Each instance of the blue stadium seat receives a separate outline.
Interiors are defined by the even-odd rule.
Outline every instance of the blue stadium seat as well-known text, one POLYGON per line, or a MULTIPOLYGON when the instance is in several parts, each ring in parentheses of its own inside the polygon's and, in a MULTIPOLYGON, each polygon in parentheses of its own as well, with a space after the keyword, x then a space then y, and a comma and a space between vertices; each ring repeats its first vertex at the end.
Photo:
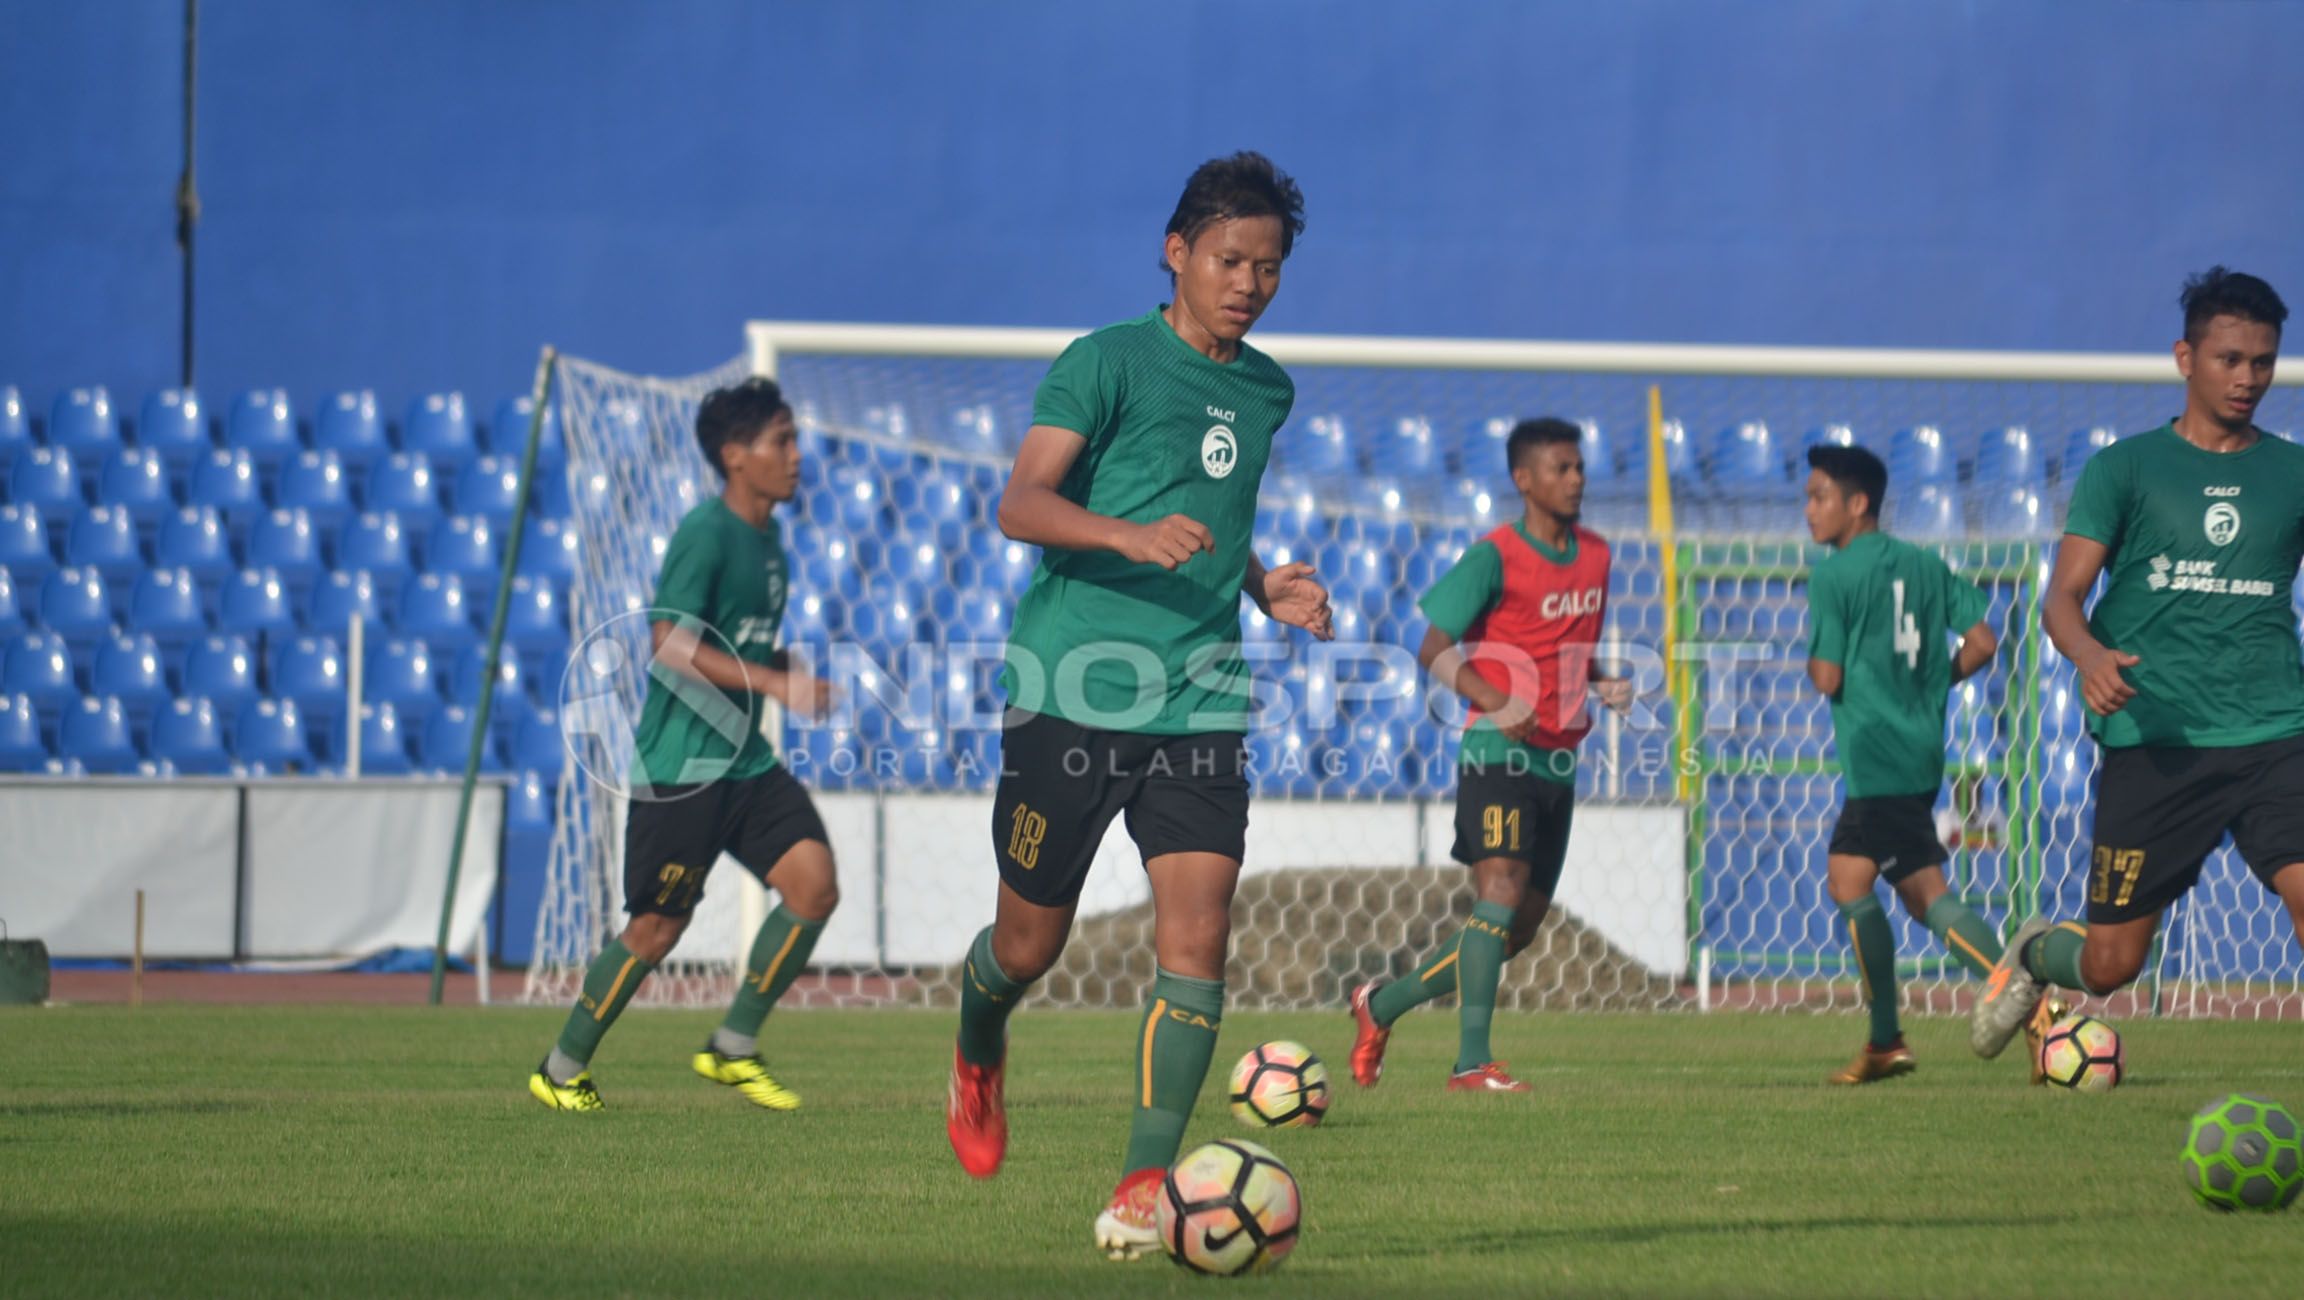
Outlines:
POLYGON ((1506 451, 1509 433, 1515 421, 1507 417, 1495 416, 1475 420, 1464 427, 1454 447, 1452 472, 1460 476, 1506 473, 1506 451))
POLYGON ((85 503, 72 453, 60 447, 34 447, 17 455, 10 469, 8 499, 12 503, 34 505, 54 521, 69 520, 85 503))
POLYGON ((13 577, 4 564, 0 564, 0 644, 21 634, 30 626, 23 608, 17 601, 13 577))
POLYGON ((1933 426, 1922 425, 1898 429, 1892 436, 1887 461, 1892 486, 1907 487, 1917 484, 1948 484, 1957 480, 1957 463, 1955 453, 1941 430, 1933 426))
POLYGON ((1808 472, 1806 456, 1809 450, 1819 445, 1858 446, 1852 426, 1841 423, 1830 423, 1812 427, 1804 433, 1801 442, 1800 457, 1795 467, 1797 476, 1804 480, 1808 472))
POLYGON ((256 774, 279 774, 309 771, 315 766, 303 719, 292 702, 260 698, 241 711, 233 727, 233 757, 256 774))
POLYGON ((180 488, 187 481, 191 467, 214 448, 197 393, 189 388, 161 389, 147 396, 141 406, 136 431, 136 445, 160 458, 173 484, 180 488))
POLYGON ((570 641, 566 610, 555 584, 548 579, 518 576, 514 581, 507 612, 505 639, 508 645, 528 656, 557 656, 565 653, 570 641))
POLYGON ((2005 479, 1987 482, 1980 474, 1976 489, 1983 494, 1979 527, 1983 533, 1993 536, 2034 536, 2048 531, 2054 521, 2038 488, 2021 485, 2021 481, 2005 479))
POLYGON ((225 426, 224 447, 245 452, 266 482, 272 481, 281 465, 303 449, 297 430, 291 401, 285 389, 251 389, 234 396, 225 426))
POLYGON ((549 833, 554 825, 555 811, 554 790, 545 774, 533 771, 520 772, 506 793, 505 824, 507 830, 514 833, 549 833))
POLYGON ((550 580, 557 587, 564 591, 576 580, 580 569, 580 537, 573 525, 559 520, 538 519, 531 517, 524 525, 516 573, 550 580))
POLYGON ((882 503, 881 480, 873 471, 858 466, 838 466, 828 476, 837 513, 833 518, 814 520, 826 526, 837 526, 854 535, 875 534, 881 531, 880 516, 882 503))
POLYGON ((1341 415, 1322 414, 1294 424, 1275 441, 1271 460, 1291 473, 1321 475, 1353 472, 1355 465, 1350 434, 1341 415))
POLYGON ((132 727, 141 730, 172 697, 160 648, 154 637, 139 632, 117 635, 98 644, 90 677, 94 694, 117 699, 126 711, 132 727))
POLYGON ((251 568, 240 572, 227 580, 221 595, 217 625, 221 632, 253 638, 264 637, 278 638, 295 634, 297 623, 287 584, 280 574, 269 569, 251 568))
POLYGON ((370 575, 364 570, 337 569, 326 574, 314 589, 308 627, 330 636, 348 636, 349 623, 355 614, 360 615, 366 629, 363 635, 383 635, 386 629, 385 606, 370 575))
MULTIPOLYGON (((515 468, 523 455, 535 405, 532 396, 520 394, 498 400, 487 428, 487 450, 497 456, 510 458, 515 468)), ((566 465, 566 454, 555 408, 548 403, 540 432, 536 464, 540 479, 549 471, 558 471, 566 465)))
POLYGON ((1448 516, 1452 523, 1483 532, 1517 513, 1513 508, 1517 499, 1505 499, 1511 488, 1510 480, 1497 476, 1493 478, 1466 477, 1457 482, 1449 499, 1448 516))
POLYGON ((411 400, 404 418, 400 442, 403 452, 422 454, 442 472, 454 473, 480 452, 461 392, 428 394, 411 400))
POLYGON ((1893 490, 1893 479, 1887 509, 1892 521, 1887 529, 1895 535, 1916 540, 1948 540, 1962 535, 1964 523, 1956 488, 1949 483, 1921 482, 1915 486, 1893 490))
POLYGON ((98 570, 67 567, 52 573, 41 586, 40 621, 44 627, 62 637, 70 645, 77 663, 86 663, 96 643, 112 633, 116 621, 107 586, 98 570))
POLYGON ((178 651, 207 634, 209 626, 202 587, 191 569, 158 566, 138 575, 131 590, 127 623, 133 630, 150 635, 175 662, 178 651))
POLYGON ((538 709, 531 712, 518 726, 512 750, 513 765, 519 769, 545 773, 549 778, 562 772, 567 763, 568 755, 556 712, 549 709, 538 709))
POLYGON ((64 712, 58 756, 77 761, 91 774, 119 774, 133 772, 142 758, 133 741, 127 714, 120 700, 89 696, 64 712))
POLYGON ((193 642, 187 650, 181 677, 184 696, 209 700, 227 725, 259 697, 256 661, 247 641, 239 636, 213 635, 193 642))
POLYGON ((232 771, 233 761, 225 746, 223 723, 214 704, 203 698, 177 698, 161 708, 152 723, 151 754, 154 760, 169 763, 177 773, 188 776, 221 775, 232 771))
POLYGON ((0 506, 0 567, 12 573, 25 590, 27 597, 37 589, 37 584, 56 568, 56 561, 50 547, 49 532, 40 507, 27 503, 11 502, 0 506))
POLYGON ((95 506, 84 511, 69 525, 64 558, 67 565, 94 570, 112 587, 124 590, 145 567, 133 519, 125 510, 109 506, 95 506))
POLYGON ((47 631, 33 631, 18 638, 6 647, 4 662, 0 662, 0 694, 28 697, 49 719, 58 716, 66 703, 77 700, 81 694, 74 672, 70 648, 60 635, 47 631))
POLYGON ((189 506, 172 513, 162 521, 155 545, 155 560, 159 566, 185 569, 194 575, 206 591, 214 593, 237 568, 232 554, 227 526, 213 508, 202 506, 189 506))
POLYGON ((1350 500, 1357 514, 1351 517, 1383 520, 1397 518, 1408 504, 1408 493, 1400 479, 1393 477, 1387 468, 1380 467, 1350 480, 1350 500))
POLYGON ((316 416, 313 444, 315 450, 333 453, 356 484, 362 482, 368 469, 391 452, 374 393, 368 390, 348 390, 335 393, 323 402, 316 416))
POLYGON ((338 568, 363 571, 369 574, 379 598, 389 604, 396 601, 399 592, 412 574, 409 541, 396 514, 363 513, 347 522, 338 536, 335 549, 338 568))
POLYGON ((401 638, 370 641, 363 685, 365 698, 392 703, 403 717, 420 724, 441 704, 436 668, 430 649, 422 642, 401 638))
POLYGON ((1421 477, 1439 471, 1441 458, 1430 422, 1421 416, 1405 416, 1392 421, 1388 431, 1377 438, 1374 446, 1367 449, 1367 468, 1371 473, 1409 479, 1421 477))
POLYGON ((235 534, 243 533, 249 520, 265 508, 257 467, 243 449, 219 449, 196 461, 192 469, 185 497, 187 505, 212 509, 221 517, 228 530, 235 534))
POLYGON ((37 771, 44 767, 49 757, 42 735, 39 713, 31 699, 22 695, 0 694, 0 771, 13 772, 37 771))
POLYGON ((101 386, 71 388, 58 394, 51 408, 47 433, 48 446, 68 451, 76 463, 94 469, 122 445, 120 429, 106 389, 101 386))
MULTIPOLYGON (((408 775, 416 767, 410 756, 410 741, 418 735, 423 724, 403 717, 391 703, 380 703, 362 705, 359 743, 362 776, 408 775)), ((343 757, 349 753, 349 728, 345 719, 339 719, 331 730, 335 740, 334 751, 339 757, 334 766, 344 767, 343 757)))
POLYGON ((474 460, 458 474, 451 497, 454 510, 458 515, 482 517, 500 529, 508 526, 521 499, 518 460, 501 456, 483 456, 474 460))
POLYGON ((429 531, 443 513, 431 463, 423 454, 394 453, 371 468, 364 505, 368 512, 397 514, 403 526, 419 534, 429 531))
MULTIPOLYGON (((473 717, 470 711, 460 706, 449 706, 436 713, 425 727, 423 737, 423 766, 431 771, 461 774, 467 766, 474 733, 473 717)), ((483 737, 480 772, 492 774, 506 771, 505 762, 492 737, 483 737)))
POLYGON ((2110 446, 2119 440, 2120 434, 2111 427, 2099 425, 2075 430, 2067 438, 2059 466, 2059 474, 2062 482, 2068 486, 2074 483, 2086 461, 2096 452, 2110 446))
MULTIPOLYGON (((508 652, 501 655, 497 667, 497 686, 491 698, 490 727, 497 735, 509 736, 534 707, 527 688, 527 675, 518 657, 508 652)), ((444 697, 447 702, 476 710, 487 664, 485 643, 476 643, 456 656, 453 678, 444 697)))
POLYGON ((337 641, 330 635, 304 635, 282 641, 275 652, 269 678, 270 692, 274 697, 293 701, 307 719, 316 724, 332 721, 344 713, 348 683, 345 663, 337 641))
POLYGON ((17 455, 34 445, 29 420, 24 409, 20 391, 14 384, 0 385, 0 471, 10 466, 17 455))
POLYGON ((270 570, 286 585, 292 606, 303 606, 324 568, 317 530, 302 510, 278 508, 259 517, 252 523, 246 551, 249 568, 270 570))
POLYGON ((954 410, 945 424, 948 441, 963 450, 986 454, 1000 454, 1010 449, 1003 435, 997 412, 989 405, 979 404, 954 410))
POLYGON ((476 642, 479 637, 462 582, 450 575, 427 573, 416 578, 402 589, 395 627, 401 636, 419 640, 438 652, 460 651, 476 642))
POLYGON ((2007 426, 1986 431, 1978 447, 1974 467, 1974 482, 1980 487, 2039 490, 2045 486, 2047 477, 2044 449, 2023 426, 2007 426))
POLYGON ((170 483, 167 467, 157 452, 141 447, 127 447, 115 453, 106 463, 98 478, 96 502, 126 511, 133 520, 139 536, 149 542, 158 531, 161 521, 178 508, 170 483))
POLYGON ((1721 429, 1713 444, 1709 477, 1718 486, 1730 489, 1769 489, 1783 484, 1783 474, 1773 438, 1767 424, 1752 419, 1721 429))
POLYGON ((476 517, 458 516, 446 519, 433 528, 424 546, 424 570, 427 574, 457 578, 476 607, 491 607, 495 588, 501 576, 501 557, 496 540, 497 534, 487 520, 476 517))
POLYGON ((356 512, 351 492, 351 480, 338 454, 332 451, 302 451, 283 465, 275 499, 281 508, 303 511, 314 527, 331 535, 356 512))

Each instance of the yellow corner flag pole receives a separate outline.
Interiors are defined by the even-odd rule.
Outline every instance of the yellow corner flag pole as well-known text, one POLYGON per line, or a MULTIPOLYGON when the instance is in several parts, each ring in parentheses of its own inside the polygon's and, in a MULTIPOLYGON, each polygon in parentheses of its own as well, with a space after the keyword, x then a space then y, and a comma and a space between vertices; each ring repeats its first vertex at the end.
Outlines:
POLYGON ((1649 495, 1649 527, 1659 549, 1661 565, 1661 593, 1664 605, 1662 654, 1664 658, 1668 692, 1674 704, 1676 734, 1681 743, 1672 757, 1678 798, 1690 798, 1689 780, 1682 772, 1682 758, 1690 733, 1687 712, 1689 691, 1685 673, 1676 656, 1680 599, 1677 569, 1678 560, 1667 461, 1660 386, 1651 385, 1648 393, 1649 495))

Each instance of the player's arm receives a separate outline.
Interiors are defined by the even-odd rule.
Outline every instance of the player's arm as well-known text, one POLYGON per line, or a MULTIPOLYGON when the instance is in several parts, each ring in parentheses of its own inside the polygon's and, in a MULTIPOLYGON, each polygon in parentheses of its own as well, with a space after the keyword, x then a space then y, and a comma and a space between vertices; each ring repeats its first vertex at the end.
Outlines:
POLYGON ((1998 649, 1998 637, 1987 621, 1979 620, 1964 633, 1955 651, 1951 673, 1951 682, 1956 685, 1979 672, 1991 661, 1998 649))
POLYGON ((1844 669, 1840 663, 1818 658, 1812 655, 1807 660, 1806 666, 1808 678, 1819 693, 1828 698, 1836 699, 1844 682, 1844 669))
POLYGON ((1808 586, 1808 598, 1811 628, 1809 650, 1806 666, 1808 678, 1817 691, 1828 699, 1837 699, 1845 680, 1843 657, 1846 644, 1846 627, 1835 571, 1825 565, 1811 571, 1808 586))
POLYGON ((1251 549, 1247 559, 1242 588, 1259 610, 1275 621, 1304 628, 1321 640, 1333 639, 1332 617, 1327 590, 1313 578, 1316 571, 1310 563, 1294 562, 1268 571, 1251 549))
POLYGON ((796 713, 813 718, 830 705, 832 693, 830 683, 792 667, 790 655, 778 650, 781 669, 749 661, 705 643, 694 623, 668 619, 651 622, 652 649, 656 661, 675 672, 726 690, 741 690, 779 701, 796 713))
POLYGON ((1457 638, 1436 625, 1430 625, 1417 652, 1420 665, 1495 722, 1498 730, 1509 739, 1531 744, 1538 724, 1535 711, 1480 675, 1462 651, 1457 638))
POLYGON ((2118 712, 2136 692, 2121 674, 2121 669, 2141 662, 2137 656, 2103 645, 2089 630, 2083 602, 2107 564, 2111 548, 2101 541, 2067 532, 2062 539, 2042 602, 2042 627, 2059 653, 2078 669, 2083 698, 2090 709, 2103 717, 2118 712))
POLYGON ((1003 534, 1013 540, 1047 548, 1075 551, 1107 551, 1172 571, 1197 552, 1214 550, 1214 539, 1206 527, 1182 514, 1172 514, 1151 524, 1139 524, 1095 513, 1061 495, 1059 488, 1087 442, 1079 432, 1037 423, 1026 432, 998 510, 997 522, 1003 534))

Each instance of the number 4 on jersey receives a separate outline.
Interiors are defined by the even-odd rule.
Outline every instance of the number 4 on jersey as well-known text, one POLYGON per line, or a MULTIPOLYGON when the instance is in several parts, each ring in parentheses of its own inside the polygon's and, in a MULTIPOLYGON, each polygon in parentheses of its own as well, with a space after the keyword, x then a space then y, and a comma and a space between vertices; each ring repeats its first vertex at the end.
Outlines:
POLYGON ((1892 580, 1894 607, 1894 620, 1892 626, 1892 648, 1905 657, 1909 668, 1917 669, 1922 640, 1916 621, 1904 608, 1905 582, 1901 579, 1892 580))

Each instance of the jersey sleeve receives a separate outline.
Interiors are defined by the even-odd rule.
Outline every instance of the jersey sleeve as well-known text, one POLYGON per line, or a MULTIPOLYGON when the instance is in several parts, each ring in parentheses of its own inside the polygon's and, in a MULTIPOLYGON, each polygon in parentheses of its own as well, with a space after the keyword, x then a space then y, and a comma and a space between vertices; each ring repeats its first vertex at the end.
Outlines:
POLYGON ((1991 599, 1981 588, 1944 566, 1944 604, 1949 630, 1955 633, 1964 633, 1988 616, 1991 599))
POLYGON ((1474 622, 1495 604, 1502 591, 1502 559, 1494 543, 1484 540, 1474 543, 1456 563, 1419 599, 1418 606, 1434 626, 1453 639, 1460 639, 1474 622))
POLYGON ((718 553, 705 529, 684 523, 675 533, 667 547, 652 602, 651 622, 673 621, 663 616, 669 614, 704 621, 708 619, 711 599, 717 571, 718 553))
POLYGON ((1108 426, 1118 402, 1101 347, 1090 337, 1083 337, 1070 344, 1051 365, 1034 395, 1032 423, 1069 430, 1089 439, 1108 426))
POLYGON ((2101 453, 2089 458, 2083 467, 2070 499, 2064 532, 2098 542, 2108 547, 2117 547, 2121 533, 2126 477, 2119 469, 2120 457, 2101 453))
POLYGON ((1843 664, 1846 649, 1847 625, 1839 578, 1834 567, 1828 563, 1816 566, 1811 572, 1808 584, 1810 637, 1808 654, 1811 658, 1835 664, 1843 664))

